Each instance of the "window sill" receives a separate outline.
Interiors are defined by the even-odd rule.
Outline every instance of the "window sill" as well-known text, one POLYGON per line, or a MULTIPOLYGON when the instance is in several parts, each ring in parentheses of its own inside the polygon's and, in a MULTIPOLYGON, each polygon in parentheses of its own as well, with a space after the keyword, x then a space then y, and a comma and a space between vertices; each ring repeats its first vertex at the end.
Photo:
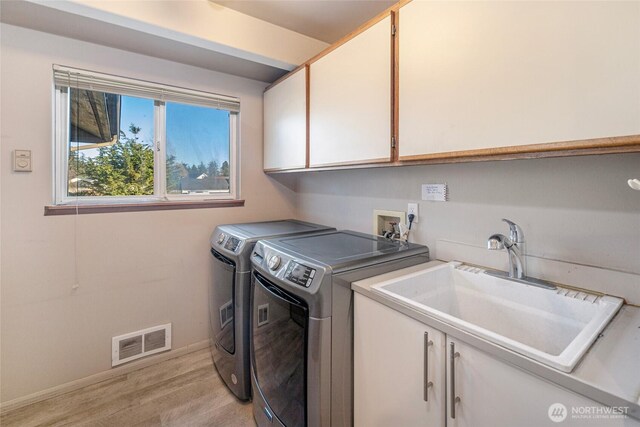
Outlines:
POLYGON ((174 201, 148 202, 109 204, 50 205, 44 207, 44 216, 65 215, 86 214, 121 212, 154 211, 159 210, 193 209, 235 207, 241 207, 245 205, 245 200, 205 200, 201 201, 174 201))

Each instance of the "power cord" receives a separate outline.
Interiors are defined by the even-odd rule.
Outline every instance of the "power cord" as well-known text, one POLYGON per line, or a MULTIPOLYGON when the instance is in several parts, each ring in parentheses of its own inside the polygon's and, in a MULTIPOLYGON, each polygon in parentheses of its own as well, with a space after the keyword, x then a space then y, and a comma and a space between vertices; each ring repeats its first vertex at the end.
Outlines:
POLYGON ((409 214, 408 216, 409 224, 408 229, 411 230, 412 224, 415 218, 415 214, 409 214))

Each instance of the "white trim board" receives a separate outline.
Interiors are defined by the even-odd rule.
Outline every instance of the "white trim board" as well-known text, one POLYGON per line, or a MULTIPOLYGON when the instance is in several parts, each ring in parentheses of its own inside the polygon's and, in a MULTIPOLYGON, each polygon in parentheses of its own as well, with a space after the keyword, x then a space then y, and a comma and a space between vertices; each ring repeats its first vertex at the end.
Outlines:
MULTIPOLYGON (((569 286, 624 298, 628 304, 640 305, 640 275, 632 273, 595 266, 579 264, 532 255, 525 255, 526 272, 529 276, 569 286)), ((491 251, 485 248, 465 243, 446 240, 436 240, 435 257, 446 262, 455 260, 505 271, 508 269, 508 257, 505 251, 491 251)))
POLYGON ((144 368, 209 347, 209 339, 172 350, 135 361, 126 364, 115 368, 62 384, 28 395, 24 396, 8 401, 0 403, 0 414, 4 414, 9 411, 18 409, 25 406, 77 390, 81 388, 101 382, 144 368))
POLYGON ((273 59, 262 55, 245 51, 215 42, 142 23, 130 27, 123 23, 106 20, 104 12, 100 19, 94 18, 66 10, 69 2, 45 2, 37 1, 17 1, 3 2, 1 22, 73 39, 155 57, 233 75, 270 83, 295 68, 296 64, 273 59))

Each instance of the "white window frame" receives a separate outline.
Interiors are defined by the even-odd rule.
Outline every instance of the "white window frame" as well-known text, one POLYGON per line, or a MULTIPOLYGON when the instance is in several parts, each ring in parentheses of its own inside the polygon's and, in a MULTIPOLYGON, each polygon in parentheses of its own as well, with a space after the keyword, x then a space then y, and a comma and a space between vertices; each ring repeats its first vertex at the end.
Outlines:
POLYGON ((63 205, 142 203, 167 201, 177 202, 182 201, 235 200, 240 199, 239 146, 239 126, 240 122, 239 99, 232 97, 153 83, 116 76, 54 65, 54 204, 63 205), (77 84, 78 80, 91 81, 92 77, 96 79, 96 90, 127 96, 136 96, 154 100, 154 195, 145 196, 68 196, 69 121, 70 107, 69 88, 84 87, 77 84), (229 191, 215 190, 190 194, 167 194, 166 189, 166 102, 176 102, 191 105, 222 109, 230 112, 229 125, 229 170, 230 186, 229 191), (61 73, 68 75, 68 83, 61 81, 61 73), (237 104, 237 108, 229 109, 222 106, 237 104))

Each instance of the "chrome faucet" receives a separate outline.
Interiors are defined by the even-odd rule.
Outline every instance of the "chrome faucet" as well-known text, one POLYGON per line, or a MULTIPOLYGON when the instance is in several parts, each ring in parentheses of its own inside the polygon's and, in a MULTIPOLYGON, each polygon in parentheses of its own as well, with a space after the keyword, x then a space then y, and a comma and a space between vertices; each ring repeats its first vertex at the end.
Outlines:
POLYGON ((516 282, 551 290, 557 289, 556 285, 547 281, 526 276, 523 258, 524 233, 520 227, 512 221, 503 218, 502 221, 506 222, 510 228, 510 236, 507 237, 501 234, 494 234, 489 237, 487 243, 488 250, 498 250, 507 249, 509 257, 509 271, 505 272, 492 270, 485 271, 485 274, 496 277, 503 278, 516 282))
POLYGON ((524 266, 522 258, 522 253, 520 248, 524 243, 524 234, 522 230, 518 225, 511 221, 503 218, 502 221, 506 222, 510 228, 510 237, 507 237, 502 234, 494 234, 489 237, 487 243, 488 250, 500 250, 505 249, 508 251, 509 259, 509 278, 523 279, 525 276, 524 266))

